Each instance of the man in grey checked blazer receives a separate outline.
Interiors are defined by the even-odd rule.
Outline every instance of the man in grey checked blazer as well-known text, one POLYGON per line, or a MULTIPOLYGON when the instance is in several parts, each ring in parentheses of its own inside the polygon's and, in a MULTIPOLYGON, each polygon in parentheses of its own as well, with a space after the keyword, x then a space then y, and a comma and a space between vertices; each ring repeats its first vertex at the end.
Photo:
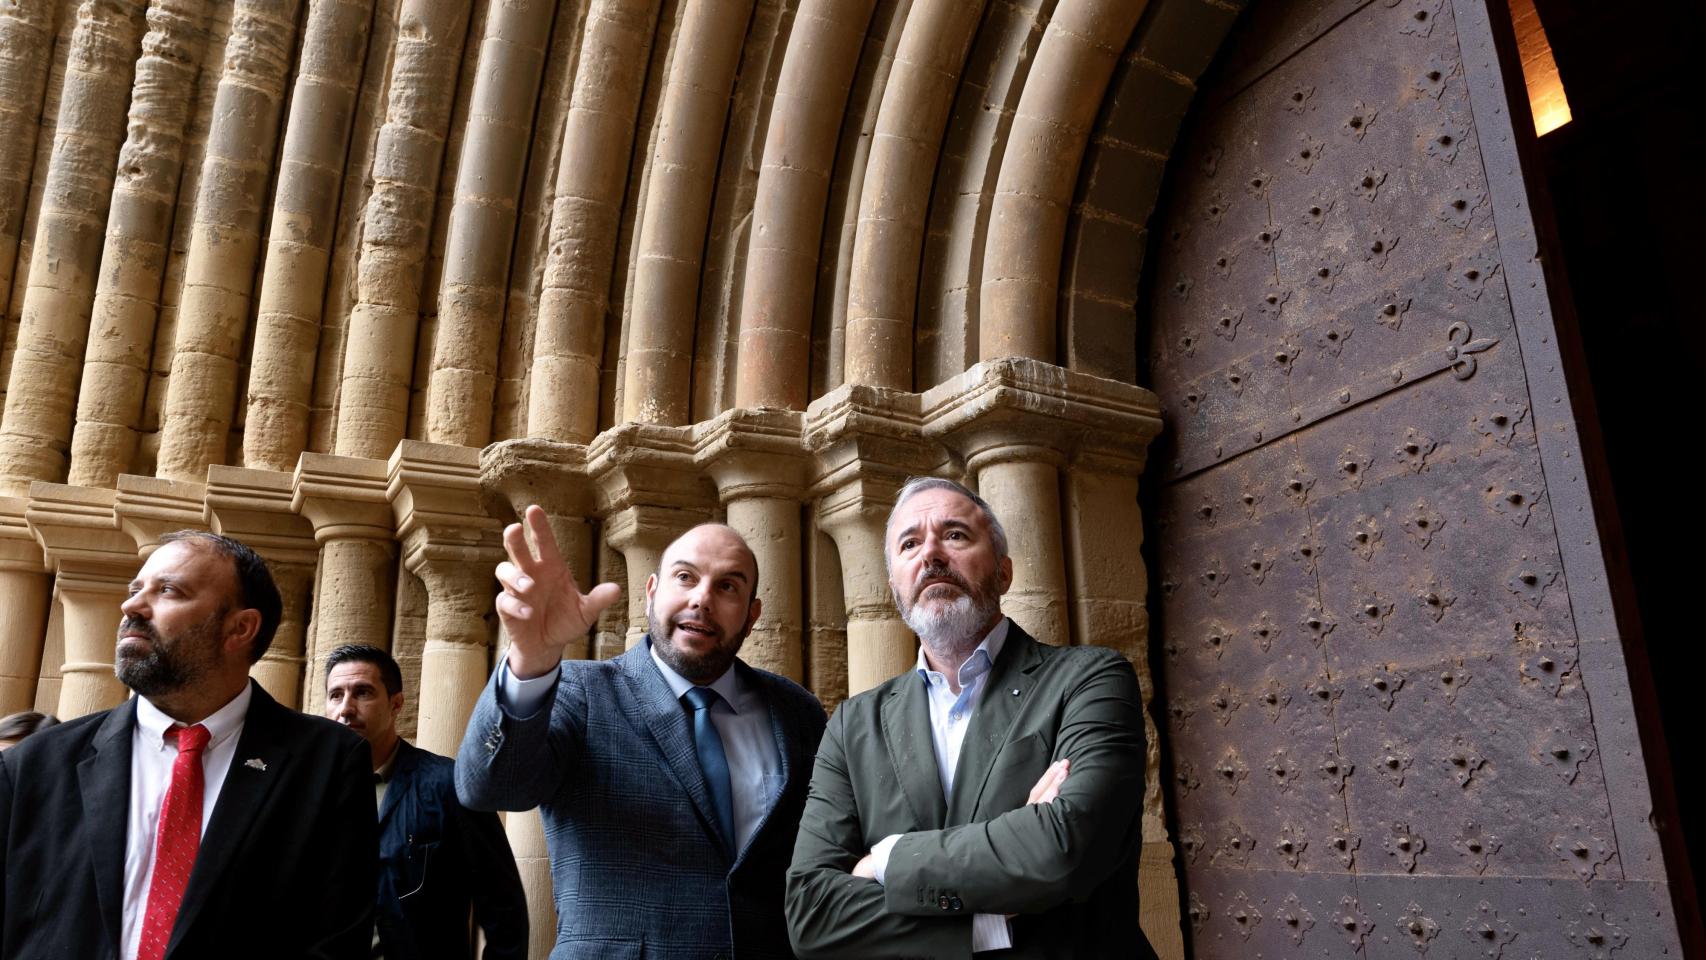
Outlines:
POLYGON ((551 862, 558 921, 552 960, 631 958, 696 960, 792 957, 783 910, 784 883, 826 714, 812 695, 788 679, 748 667, 735 656, 759 614, 757 561, 743 539, 728 527, 706 523, 669 545, 646 587, 649 633, 644 642, 610 661, 562 661, 566 644, 582 636, 621 592, 608 582, 582 594, 537 506, 503 534, 509 560, 499 565, 497 607, 511 646, 475 708, 455 764, 458 795, 470 809, 541 810, 551 862))

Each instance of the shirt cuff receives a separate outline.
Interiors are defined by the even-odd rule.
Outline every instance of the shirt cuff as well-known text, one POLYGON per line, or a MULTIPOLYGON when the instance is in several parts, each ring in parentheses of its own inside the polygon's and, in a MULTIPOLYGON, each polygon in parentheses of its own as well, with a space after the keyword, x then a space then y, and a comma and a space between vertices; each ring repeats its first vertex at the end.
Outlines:
POLYGON ((554 667, 544 675, 526 680, 517 678, 509 671, 506 657, 501 660, 497 697, 500 708, 507 714, 516 719, 526 719, 532 717, 549 699, 560 676, 560 667, 554 667))
POLYGON ((881 839, 870 851, 873 863, 874 878, 879 885, 883 885, 888 861, 893 848, 902 835, 894 834, 881 839))
POLYGON ((972 916, 972 953, 1000 949, 1011 949, 1012 943, 1009 922, 1005 915, 979 913, 972 916))

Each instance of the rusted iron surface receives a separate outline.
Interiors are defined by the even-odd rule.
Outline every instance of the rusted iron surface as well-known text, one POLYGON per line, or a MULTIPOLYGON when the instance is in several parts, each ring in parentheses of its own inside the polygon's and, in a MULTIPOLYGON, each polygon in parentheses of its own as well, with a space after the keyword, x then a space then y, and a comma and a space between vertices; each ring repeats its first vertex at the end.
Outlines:
POLYGON ((1514 321, 1510 276, 1539 284, 1531 235, 1503 237, 1486 168, 1494 157, 1508 182, 1515 154, 1483 146, 1482 136, 1510 136, 1471 95, 1470 81, 1497 84, 1496 68, 1464 63, 1465 49, 1485 58, 1486 17, 1461 25, 1445 0, 1321 2, 1262 12, 1223 56, 1265 68, 1224 70, 1183 137, 1167 211, 1152 224, 1151 373, 1170 431, 1151 468, 1161 490, 1155 553, 1161 575, 1160 666, 1193 956, 1677 957, 1679 953, 1651 827, 1623 817, 1647 795, 1634 726, 1595 718, 1589 695, 1621 690, 1621 659, 1584 675, 1584 658, 1604 657, 1604 635, 1579 636, 1611 618, 1574 609, 1572 601, 1607 607, 1598 558, 1559 540, 1593 521, 1585 494, 1565 489, 1568 518, 1557 516, 1561 454, 1540 444, 1536 423, 1568 423, 1568 406, 1536 415, 1536 375, 1525 369, 1520 339, 1544 336, 1514 321), (1573 588, 1566 570, 1595 580, 1573 588))

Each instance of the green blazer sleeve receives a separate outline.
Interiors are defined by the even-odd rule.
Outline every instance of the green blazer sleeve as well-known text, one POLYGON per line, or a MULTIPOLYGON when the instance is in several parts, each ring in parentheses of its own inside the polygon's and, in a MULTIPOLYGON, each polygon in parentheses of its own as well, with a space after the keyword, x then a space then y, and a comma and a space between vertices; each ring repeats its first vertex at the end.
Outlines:
POLYGON ((1129 855, 1143 788, 1145 745, 1137 679, 1131 665, 1113 650, 1080 647, 1072 653, 1088 661, 1082 670, 1063 671, 1061 680, 1071 685, 1062 704, 1052 758, 1070 758, 1071 768, 1055 802, 1025 806, 958 826, 905 834, 894 846, 885 873, 884 906, 893 915, 927 916, 939 912, 935 900, 944 892, 961 900, 967 913, 1023 914, 1040 912, 1070 901, 1086 899, 1129 855))
POLYGON ((844 722, 848 712, 844 707, 832 717, 821 742, 790 869, 786 881, 786 913, 792 946, 800 958, 969 958, 971 954, 971 915, 910 916, 887 908, 884 888, 874 881, 853 876, 850 871, 870 849, 859 819, 858 806, 846 763, 844 722))

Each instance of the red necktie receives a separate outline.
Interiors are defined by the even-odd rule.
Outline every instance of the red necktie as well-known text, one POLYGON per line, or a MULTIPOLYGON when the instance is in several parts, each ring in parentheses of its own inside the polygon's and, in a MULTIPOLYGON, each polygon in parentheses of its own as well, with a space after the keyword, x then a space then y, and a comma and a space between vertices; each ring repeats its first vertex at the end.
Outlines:
POLYGON ((171 781, 162 804, 153 869, 137 960, 160 960, 165 954, 199 848, 202 816, 204 783, 201 755, 210 738, 208 730, 200 724, 166 731, 166 737, 177 739, 178 752, 173 768, 171 781))

